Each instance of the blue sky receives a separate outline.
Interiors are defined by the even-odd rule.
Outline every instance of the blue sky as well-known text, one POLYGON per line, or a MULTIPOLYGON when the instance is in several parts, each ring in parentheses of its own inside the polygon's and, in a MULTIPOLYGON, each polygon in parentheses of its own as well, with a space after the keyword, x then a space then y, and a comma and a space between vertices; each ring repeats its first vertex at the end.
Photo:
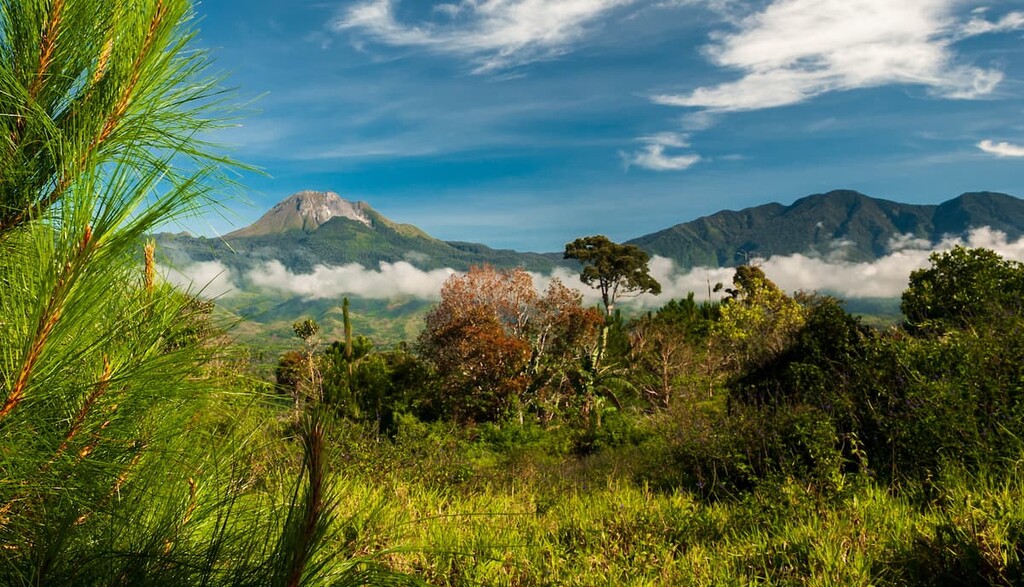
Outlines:
MULTIPOLYGON (((350 200, 362 199, 395 221, 414 223, 436 237, 522 250, 556 251, 578 236, 601 233, 621 241, 724 209, 736 209, 845 187, 903 202, 938 203, 967 191, 991 190, 1024 195, 1024 1, 914 0, 386 0, 206 0, 198 4, 200 37, 243 100, 260 96, 240 127, 224 131, 217 139, 234 146, 235 157, 264 169, 268 176, 245 176, 251 205, 236 205, 230 219, 236 227, 251 222, 277 201, 300 189, 333 190, 350 200)), ((228 222, 215 218, 189 229, 207 234, 228 231, 228 222)))

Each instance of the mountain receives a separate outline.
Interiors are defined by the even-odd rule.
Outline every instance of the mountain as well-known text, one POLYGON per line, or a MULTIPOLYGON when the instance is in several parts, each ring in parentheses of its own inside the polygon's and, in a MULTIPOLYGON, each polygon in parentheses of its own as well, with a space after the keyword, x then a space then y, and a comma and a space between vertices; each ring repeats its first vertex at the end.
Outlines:
MULTIPOLYGON (((183 234, 156 234, 162 263, 183 267, 198 261, 216 261, 231 269, 240 289, 217 302, 221 309, 237 317, 239 326, 233 331, 242 339, 265 351, 269 363, 282 351, 295 346, 291 323, 304 315, 318 319, 328 340, 343 336, 337 299, 309 299, 252 286, 246 279, 249 270, 276 259, 294 273, 310 273, 317 264, 336 266, 354 263, 374 269, 382 262, 406 261, 423 270, 450 267, 459 270, 486 263, 501 267, 521 266, 546 274, 557 266, 575 267, 562 259, 561 253, 541 254, 492 249, 482 244, 438 240, 413 225, 395 223, 364 202, 349 202, 333 192, 303 191, 286 198, 249 226, 219 238, 194 237, 183 234)), ((961 235, 973 227, 988 226, 1006 233, 1012 240, 1024 236, 1024 201, 1009 195, 989 192, 967 193, 938 205, 913 205, 872 198, 858 192, 843 190, 804 197, 787 206, 776 202, 738 211, 723 211, 628 241, 649 252, 674 259, 680 267, 737 265, 750 256, 805 254, 865 261, 890 253, 894 239, 906 237, 935 243, 947 235, 961 235)), ((433 302, 409 296, 400 299, 378 300, 353 296, 351 311, 357 330, 382 344, 413 339, 422 326, 422 317, 433 302)), ((892 321, 899 319, 897 300, 860 300, 860 311, 892 321)))
POLYGON ((907 236, 937 244, 946 235, 962 235, 972 228, 987 226, 1004 232, 1013 240, 1024 234, 1024 200, 1004 194, 989 192, 967 193, 939 205, 914 205, 873 198, 851 190, 838 190, 804 197, 788 206, 772 203, 737 211, 723 211, 628 241, 650 253, 670 258, 682 267, 703 266, 732 266, 742 263, 747 257, 801 254, 840 258, 852 261, 870 261, 891 252, 894 239, 907 236))
POLYGON ((441 241, 412 225, 396 223, 376 211, 365 202, 350 202, 331 192, 304 191, 292 195, 276 205, 253 224, 219 238, 210 239, 182 234, 157 234, 158 248, 170 264, 181 265, 199 261, 218 261, 242 273, 265 262, 276 260, 295 273, 308 273, 318 264, 336 266, 355 263, 374 269, 382 262, 392 263, 403 261, 425 270, 449 267, 459 270, 486 263, 501 267, 523 266, 534 271, 548 271, 561 262, 560 255, 546 255, 493 249, 481 244, 441 241))
MULTIPOLYGON (((736 211, 723 211, 627 241, 652 254, 671 258, 681 267, 738 265, 749 257, 800 254, 867 262, 891 252, 894 240, 911 238, 937 244, 946 235, 961 235, 972 228, 986 226, 1005 232, 1012 240, 1024 235, 1024 200, 1005 194, 990 192, 967 193, 938 205, 905 204, 871 197, 849 189, 802 197, 790 205, 771 203, 736 211)), ((575 266, 563 260, 560 253, 537 254, 494 249, 481 244, 436 239, 413 225, 396 223, 374 210, 368 203, 347 201, 334 192, 300 191, 277 204, 252 225, 215 239, 178 234, 158 234, 158 246, 168 262, 179 265, 197 261, 218 261, 242 273, 265 262, 277 260, 294 273, 307 273, 319 264, 336 266, 355 263, 374 269, 382 262, 392 263, 404 261, 424 270, 450 267, 459 270, 486 263, 505 268, 519 266, 545 273, 557 266, 575 266)))
POLYGON ((364 202, 349 202, 333 192, 303 191, 295 194, 277 204, 252 225, 226 235, 227 239, 272 235, 295 230, 311 232, 333 218, 347 218, 372 228, 372 222, 366 212, 371 208, 364 202))

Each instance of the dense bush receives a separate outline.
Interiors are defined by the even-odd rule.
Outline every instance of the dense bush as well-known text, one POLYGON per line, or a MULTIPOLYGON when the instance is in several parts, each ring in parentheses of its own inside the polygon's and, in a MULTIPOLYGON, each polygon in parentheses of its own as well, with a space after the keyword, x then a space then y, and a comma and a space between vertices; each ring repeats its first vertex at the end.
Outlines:
MULTIPOLYGON (((999 312, 991 308, 969 317, 931 310, 931 325, 944 324, 944 336, 932 337, 933 329, 911 328, 911 332, 874 333, 844 312, 834 299, 815 300, 808 308, 807 320, 788 347, 768 363, 738 374, 733 381, 731 401, 758 408, 769 428, 798 410, 813 408, 834 429, 833 442, 837 450, 842 450, 847 470, 855 470, 854 445, 875 473, 894 481, 906 478, 925 479, 949 462, 970 467, 993 466, 1019 452, 1024 434, 1024 412, 1021 408, 1022 370, 1019 358, 1024 350, 1024 317, 1009 311, 1009 302, 998 304, 999 312)), ((947 255, 932 258, 937 270, 956 259, 983 259, 985 264, 1002 267, 998 283, 1006 283, 1020 268, 984 253, 955 250, 947 255)), ((934 284, 935 271, 921 271, 903 298, 916 304, 925 298, 936 300, 936 291, 952 292, 947 285, 937 289, 934 284)), ((785 450, 777 455, 780 462, 788 458, 785 450)))

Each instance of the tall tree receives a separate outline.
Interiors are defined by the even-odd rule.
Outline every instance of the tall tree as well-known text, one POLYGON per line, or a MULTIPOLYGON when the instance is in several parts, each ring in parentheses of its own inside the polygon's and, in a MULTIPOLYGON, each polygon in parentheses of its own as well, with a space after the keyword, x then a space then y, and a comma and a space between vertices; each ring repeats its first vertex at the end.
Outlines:
POLYGON ((648 265, 649 255, 634 245, 615 243, 602 234, 580 238, 565 245, 564 258, 578 260, 583 266, 580 278, 586 284, 596 288, 600 292, 607 316, 611 317, 617 300, 622 297, 639 295, 646 292, 658 295, 661 291, 661 284, 650 275, 648 265))

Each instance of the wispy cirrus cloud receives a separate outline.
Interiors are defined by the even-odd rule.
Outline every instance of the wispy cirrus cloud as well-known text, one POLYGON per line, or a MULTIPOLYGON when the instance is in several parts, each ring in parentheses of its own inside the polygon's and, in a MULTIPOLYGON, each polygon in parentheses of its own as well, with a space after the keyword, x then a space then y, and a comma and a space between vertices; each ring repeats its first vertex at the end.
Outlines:
POLYGON ((991 140, 983 140, 976 145, 979 149, 987 153, 992 154, 998 157, 1024 157, 1024 146, 1011 143, 1005 141, 999 142, 995 142, 991 140))
POLYGON ((987 20, 983 12, 975 11, 968 21, 955 16, 960 0, 773 0, 765 8, 735 21, 735 32, 712 34, 712 42, 703 50, 710 61, 721 68, 739 72, 740 79, 701 87, 687 93, 654 95, 651 99, 658 104, 689 107, 721 112, 752 110, 796 104, 828 92, 901 84, 922 85, 938 96, 957 99, 976 98, 990 94, 1004 77, 1002 71, 960 62, 954 45, 957 41, 976 35, 1024 28, 1024 12, 1011 12, 996 21, 987 20))
POLYGON ((698 154, 690 153, 672 155, 666 152, 669 149, 684 149, 690 147, 688 135, 682 133, 664 132, 638 138, 637 140, 646 146, 641 150, 630 153, 619 152, 627 168, 633 166, 655 171, 679 171, 687 169, 700 161, 702 157, 698 154))
POLYGON ((469 58, 475 64, 474 73, 485 73, 559 55, 567 51, 573 43, 584 37, 595 22, 613 10, 633 3, 638 0, 464 0, 448 3, 435 3, 428 19, 412 22, 402 22, 395 16, 401 0, 363 0, 343 11, 330 24, 331 29, 338 32, 350 30, 362 32, 386 44, 397 46, 423 47, 441 53, 455 54, 469 58))

